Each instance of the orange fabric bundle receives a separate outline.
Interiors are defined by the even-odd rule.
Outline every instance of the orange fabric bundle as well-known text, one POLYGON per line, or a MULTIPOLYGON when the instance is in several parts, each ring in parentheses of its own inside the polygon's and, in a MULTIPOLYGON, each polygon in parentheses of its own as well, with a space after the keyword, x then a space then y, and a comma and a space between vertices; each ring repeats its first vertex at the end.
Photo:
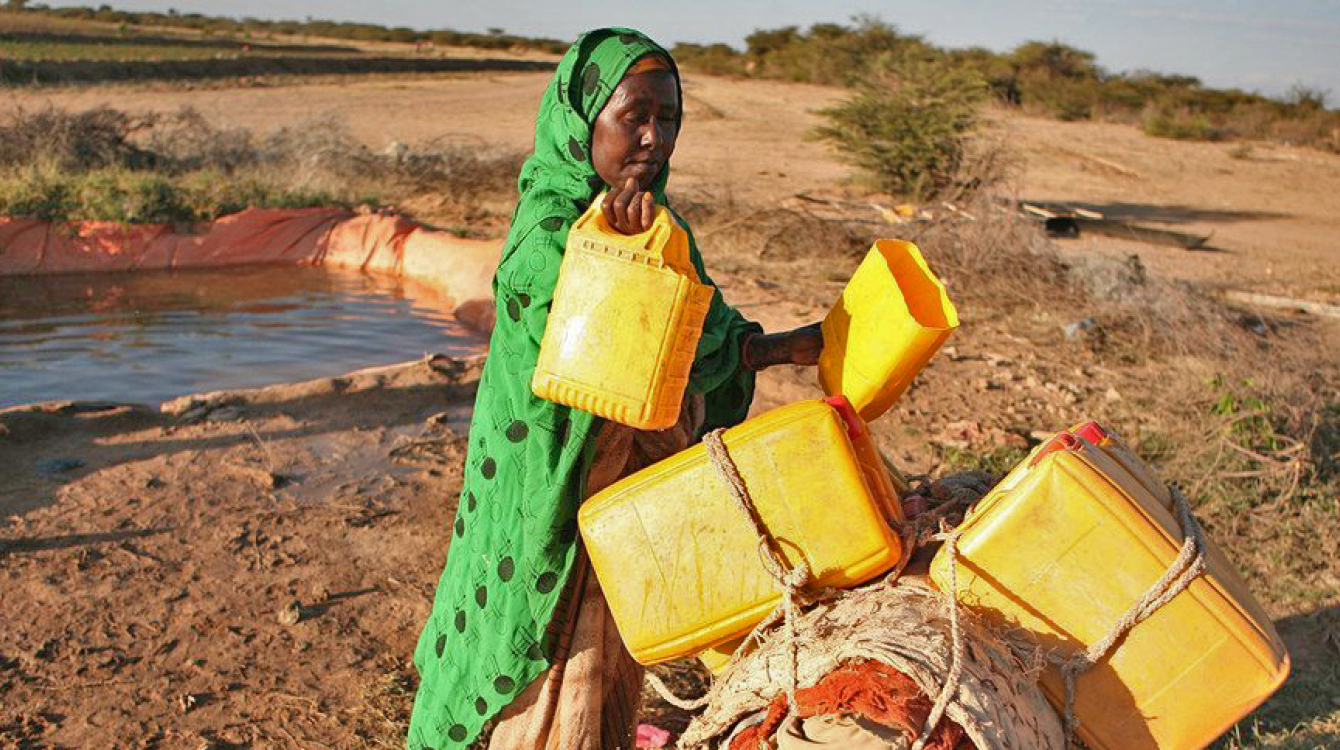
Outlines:
MULTIPOLYGON (((881 725, 901 730, 911 738, 918 737, 933 704, 910 678, 886 664, 872 659, 848 663, 827 675, 814 686, 796 691, 796 700, 801 718, 833 714, 855 714, 881 725)), ((730 750, 755 750, 761 746, 760 742, 776 733, 788 716, 787 696, 779 695, 769 706, 763 722, 736 735, 731 741, 730 750)), ((971 750, 975 747, 961 727, 946 717, 935 730, 925 746, 926 750, 971 750)))

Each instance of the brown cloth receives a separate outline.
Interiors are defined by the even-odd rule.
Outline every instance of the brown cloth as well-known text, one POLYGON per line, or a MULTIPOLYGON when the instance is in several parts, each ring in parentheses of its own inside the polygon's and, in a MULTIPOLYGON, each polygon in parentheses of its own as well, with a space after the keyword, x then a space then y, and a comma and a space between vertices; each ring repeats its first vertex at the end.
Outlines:
MULTIPOLYGON (((578 558, 551 625, 555 646, 552 666, 502 711, 489 743, 490 750, 633 750, 644 670, 626 650, 602 592, 583 549, 579 547, 578 558)), ((612 422, 605 423, 596 439, 595 453, 587 480, 587 497, 622 478, 691 446, 705 415, 702 397, 686 396, 679 423, 659 433, 640 431, 612 422)))
MULTIPOLYGON (((910 678, 881 661, 865 660, 849 663, 830 673, 812 687, 796 691, 796 699, 800 718, 825 717, 816 723, 816 736, 807 736, 808 721, 797 723, 788 714, 787 697, 781 694, 770 704, 762 722, 735 735, 730 742, 730 750, 757 750, 770 738, 776 737, 779 748, 823 747, 871 750, 899 746, 886 729, 902 734, 908 745, 919 735, 932 707, 931 701, 910 678)), ((974 747, 961 727, 946 717, 942 719, 925 746, 926 750, 969 750, 974 747)))

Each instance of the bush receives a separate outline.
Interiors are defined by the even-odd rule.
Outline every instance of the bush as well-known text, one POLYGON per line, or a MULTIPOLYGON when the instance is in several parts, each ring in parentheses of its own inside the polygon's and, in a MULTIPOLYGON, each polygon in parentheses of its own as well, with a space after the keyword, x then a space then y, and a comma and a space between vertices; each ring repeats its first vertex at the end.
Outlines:
POLYGON ((1207 115, 1186 108, 1166 105, 1152 105, 1145 110, 1141 126, 1144 133, 1152 136, 1185 140, 1218 140, 1222 135, 1207 115))
POLYGON ((672 49, 672 54, 679 67, 693 70, 710 75, 744 75, 747 71, 747 67, 743 56, 727 45, 723 44, 702 45, 689 43, 679 43, 672 49))
POLYGON ((829 85, 851 85, 861 80, 873 61, 889 54, 908 56, 941 54, 917 36, 902 34, 893 26, 873 17, 858 16, 851 27, 838 24, 815 24, 805 33, 792 26, 777 29, 757 31, 747 37, 747 67, 754 75, 801 82, 829 85))
POLYGON ((76 113, 69 113, 50 107, 35 112, 16 110, 0 123, 0 168, 32 164, 41 161, 50 161, 61 169, 72 170, 94 169, 116 164, 144 164, 149 156, 130 142, 132 135, 152 122, 103 106, 76 113))
POLYGON ((967 138, 979 122, 979 104, 986 98, 986 85, 975 72, 939 59, 891 54, 878 57, 856 84, 851 98, 822 112, 829 123, 816 129, 816 136, 830 142, 842 159, 866 171, 875 187, 891 194, 924 200, 951 187, 967 154, 967 138))
POLYGON ((416 148, 403 144, 377 154, 353 137, 341 122, 326 117, 258 137, 248 130, 215 128, 194 110, 136 115, 106 108, 71 113, 53 108, 34 112, 17 111, 0 122, 0 214, 52 220, 104 220, 135 223, 200 222, 250 207, 278 208, 370 204, 437 196, 430 208, 435 214, 477 220, 492 216, 483 205, 501 195, 510 195, 522 161, 521 154, 481 152, 473 147, 427 144, 416 148))

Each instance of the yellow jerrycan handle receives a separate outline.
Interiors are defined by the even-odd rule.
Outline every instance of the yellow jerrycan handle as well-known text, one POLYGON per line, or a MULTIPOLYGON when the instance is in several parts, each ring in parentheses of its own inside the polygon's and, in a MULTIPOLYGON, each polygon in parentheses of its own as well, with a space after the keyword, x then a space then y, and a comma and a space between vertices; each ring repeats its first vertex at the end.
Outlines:
POLYGON ((682 274, 697 283, 702 283, 691 261, 686 228, 679 225, 667 207, 657 204, 651 227, 644 232, 631 235, 622 234, 607 222, 602 209, 603 203, 609 195, 607 191, 597 196, 586 213, 580 217, 573 229, 585 235, 599 235, 602 243, 648 257, 682 274))

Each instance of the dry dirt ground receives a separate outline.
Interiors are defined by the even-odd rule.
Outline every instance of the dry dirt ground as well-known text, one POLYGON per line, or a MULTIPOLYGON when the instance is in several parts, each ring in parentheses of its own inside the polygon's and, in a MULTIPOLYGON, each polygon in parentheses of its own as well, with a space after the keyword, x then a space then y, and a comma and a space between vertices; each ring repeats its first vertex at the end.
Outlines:
MULTIPOLYGON (((398 747, 412 694, 410 655, 446 551, 477 364, 434 360, 400 368, 222 396, 177 414, 137 408, 60 405, 12 410, 0 420, 0 747, 398 747)), ((1340 303, 1340 157, 1284 146, 1179 143, 1148 138, 1131 127, 999 117, 995 126, 1019 158, 1018 192, 1032 200, 1063 201, 1212 236, 1215 252, 1190 252, 1100 237, 1059 242, 1065 256, 1137 254, 1155 276, 1340 303)), ((1059 338, 1052 321, 1001 319, 963 306, 964 326, 881 427, 881 441, 898 462, 913 472, 935 471, 948 446, 982 450, 1026 446, 1029 434, 1096 417, 1120 426, 1148 417, 1153 392, 1182 361, 1148 361, 1118 368, 1059 338)), ((268 129, 335 113, 373 147, 443 138, 498 149, 528 149, 535 106, 548 76, 515 74, 316 82, 280 87, 126 87, 6 92, 0 108, 108 104, 126 110, 195 107, 218 123, 268 129)), ((849 170, 804 134, 839 92, 810 86, 692 76, 686 81, 687 115, 671 192, 749 211, 807 195, 854 197, 849 170)), ((704 254, 730 300, 771 329, 815 320, 841 288, 845 260, 797 294, 758 258, 725 258, 703 237, 704 254)), ((785 369, 763 374, 756 410, 818 394, 811 373, 785 369)), ((1286 638, 1311 658, 1335 658, 1306 610, 1277 610, 1286 638)), ((653 720, 673 730, 685 717, 653 704, 653 720)), ((1319 341, 1334 344, 1336 329, 1318 323, 1319 341)), ((1257 592, 1272 582, 1248 571, 1257 592)), ((1340 589, 1339 579, 1309 584, 1340 589)))

